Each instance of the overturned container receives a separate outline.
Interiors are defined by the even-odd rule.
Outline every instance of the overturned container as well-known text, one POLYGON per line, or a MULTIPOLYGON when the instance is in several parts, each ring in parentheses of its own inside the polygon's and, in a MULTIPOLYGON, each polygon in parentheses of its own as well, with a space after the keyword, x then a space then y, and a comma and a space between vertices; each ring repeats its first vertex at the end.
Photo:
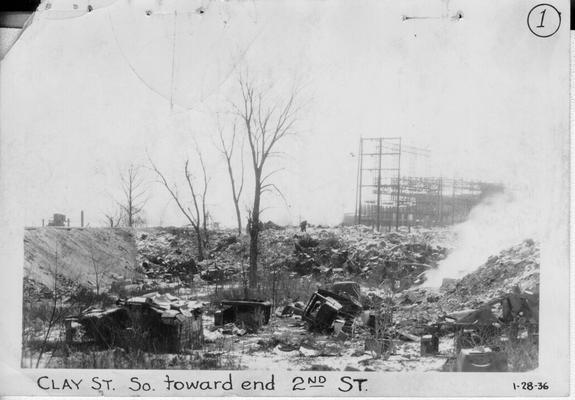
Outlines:
POLYGON ((255 332, 263 326, 268 324, 271 316, 271 303, 267 301, 261 300, 246 299, 244 300, 221 300, 221 306, 214 314, 214 326, 221 326, 229 323, 233 323, 250 332, 255 332))
POLYGON ((307 321, 312 331, 322 331, 330 333, 334 331, 334 321, 339 320, 346 321, 340 330, 346 334, 351 334, 353 324, 355 317, 361 313, 362 307, 357 297, 359 297, 359 287, 355 288, 355 284, 351 285, 347 282, 342 285, 335 284, 334 288, 339 291, 337 293, 331 290, 320 289, 312 295, 305 308, 302 316, 303 320, 307 321))

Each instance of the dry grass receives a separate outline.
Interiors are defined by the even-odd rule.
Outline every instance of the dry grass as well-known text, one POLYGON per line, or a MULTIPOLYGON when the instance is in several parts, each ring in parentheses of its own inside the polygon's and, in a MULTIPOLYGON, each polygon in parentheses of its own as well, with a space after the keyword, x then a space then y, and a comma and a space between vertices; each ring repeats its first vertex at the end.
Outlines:
MULTIPOLYGON (((140 350, 117 348, 106 350, 99 350, 95 345, 85 346, 81 350, 77 347, 73 349, 62 342, 51 343, 50 347, 40 366, 46 368, 93 369, 179 369, 202 370, 235 370, 242 369, 241 357, 233 355, 230 350, 231 346, 231 339, 226 338, 206 345, 200 350, 187 350, 178 354, 156 354, 140 350)), ((22 368, 28 368, 32 366, 27 360, 35 361, 39 353, 30 347, 24 350, 22 361, 22 368)))
POLYGON ((533 370, 538 367, 539 349, 538 344, 528 339, 523 339, 513 343, 510 342, 501 348, 507 355, 508 358, 509 372, 524 372, 533 370))

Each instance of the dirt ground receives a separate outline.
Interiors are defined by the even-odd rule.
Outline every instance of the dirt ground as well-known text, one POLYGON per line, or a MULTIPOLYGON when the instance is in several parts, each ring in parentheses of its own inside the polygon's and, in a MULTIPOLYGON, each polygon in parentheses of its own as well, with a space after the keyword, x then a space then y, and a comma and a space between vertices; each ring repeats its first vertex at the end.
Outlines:
POLYGON ((257 370, 284 370, 385 371, 441 371, 448 357, 452 356, 453 338, 442 338, 440 342, 440 351, 438 355, 421 357, 419 343, 396 340, 393 345, 393 349, 388 357, 379 357, 371 352, 365 351, 365 340, 369 335, 365 333, 358 333, 353 339, 344 341, 335 340, 331 335, 313 334, 308 331, 299 316, 279 318, 273 315, 269 324, 264 326, 258 333, 232 337, 220 333, 221 329, 211 332, 208 325, 206 336, 208 348, 219 340, 226 342, 228 354, 236 360, 240 369, 257 370))

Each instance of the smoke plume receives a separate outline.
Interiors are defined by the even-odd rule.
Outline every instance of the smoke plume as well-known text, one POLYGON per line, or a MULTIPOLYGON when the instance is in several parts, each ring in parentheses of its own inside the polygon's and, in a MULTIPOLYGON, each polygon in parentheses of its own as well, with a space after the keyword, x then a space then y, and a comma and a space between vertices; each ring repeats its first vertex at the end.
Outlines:
POLYGON ((538 240, 541 233, 538 228, 541 216, 530 196, 520 195, 515 192, 506 191, 489 197, 473 209, 468 219, 464 222, 455 226, 456 238, 452 252, 439 264, 438 269, 429 273, 425 286, 434 287, 440 286, 444 278, 460 278, 476 269, 485 262, 490 256, 498 254, 502 250, 519 243, 528 238, 538 240))

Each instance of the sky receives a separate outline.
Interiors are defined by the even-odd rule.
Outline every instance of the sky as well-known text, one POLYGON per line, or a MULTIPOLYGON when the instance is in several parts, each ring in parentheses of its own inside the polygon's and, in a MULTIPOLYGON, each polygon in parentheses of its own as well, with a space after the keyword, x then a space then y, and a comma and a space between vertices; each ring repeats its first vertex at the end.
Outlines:
MULTIPOLYGON (((516 1, 500 8, 481 7, 479 1, 323 1, 258 1, 110 0, 90 1, 94 11, 87 12, 88 1, 54 0, 42 3, 32 23, 1 63, 1 101, 4 168, 17 165, 18 172, 4 182, 21 195, 21 219, 25 225, 37 226, 57 211, 68 215, 73 226, 79 224, 80 210, 84 210, 87 224, 99 227, 121 197, 120 173, 132 163, 142 165, 148 196, 145 211, 148 225, 180 225, 187 223, 148 167, 150 158, 184 194, 183 165, 187 157, 199 178, 196 146, 202 151, 210 177, 208 205, 214 220, 231 227, 235 218, 225 163, 217 149, 217 124, 230 134, 232 103, 239 101, 238 82, 239 73, 247 73, 262 87, 268 88, 270 101, 283 101, 294 86, 298 88, 297 134, 278 145, 284 156, 270 162, 268 171, 281 167, 276 181, 284 196, 265 195, 263 220, 297 224, 301 218, 317 224, 338 224, 345 212, 354 212, 359 137, 401 136, 404 144, 430 149, 430 159, 405 161, 405 174, 453 177, 501 182, 517 186, 533 205, 549 202, 548 193, 561 179, 567 124, 564 108, 556 106, 564 92, 555 66, 563 57, 559 38, 537 39, 518 16, 528 13, 530 6, 516 1), (405 16, 430 18, 405 20, 405 16)), ((250 205, 253 188, 248 163, 242 211, 250 205)))

